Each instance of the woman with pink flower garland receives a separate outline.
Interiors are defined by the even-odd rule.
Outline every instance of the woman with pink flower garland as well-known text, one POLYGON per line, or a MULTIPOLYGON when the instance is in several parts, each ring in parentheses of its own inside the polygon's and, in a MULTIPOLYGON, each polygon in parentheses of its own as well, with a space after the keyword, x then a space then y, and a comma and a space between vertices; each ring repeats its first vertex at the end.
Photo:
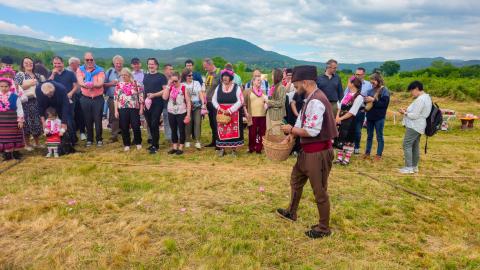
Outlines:
POLYGON ((348 165, 354 150, 355 128, 355 118, 364 100, 361 94, 362 81, 353 75, 348 81, 348 86, 349 92, 345 95, 341 101, 341 106, 336 115, 336 122, 339 127, 339 135, 336 141, 336 147, 341 148, 338 152, 337 159, 334 163, 344 165, 348 165))
POLYGON ((163 93, 163 99, 168 102, 167 107, 169 124, 170 124, 172 135, 172 149, 167 153, 170 154, 182 155, 186 138, 186 126, 191 120, 191 102, 190 97, 185 85, 180 82, 180 76, 178 72, 174 72, 170 78, 170 84, 163 93))
POLYGON ((24 116, 22 104, 19 97, 15 92, 14 82, 9 78, 0 78, 0 152, 4 153, 4 159, 9 160, 13 158, 18 159, 21 157, 18 151, 24 147, 23 129, 24 121, 24 116))
POLYGON ((286 115, 286 109, 285 105, 287 89, 283 86, 282 82, 283 76, 283 71, 279 69, 274 69, 272 72, 273 85, 270 89, 268 93, 268 103, 267 120, 267 130, 273 128, 274 134, 280 134, 280 130, 279 128, 282 121, 286 115))
POLYGON ((133 131, 134 143, 139 151, 142 147, 142 142, 140 124, 140 115, 143 115, 144 109, 143 89, 141 87, 133 78, 132 74, 128 68, 123 68, 120 72, 121 81, 117 83, 114 94, 114 100, 115 118, 119 119, 119 123, 124 146, 124 151, 129 151, 131 143, 130 128, 131 127, 133 131))

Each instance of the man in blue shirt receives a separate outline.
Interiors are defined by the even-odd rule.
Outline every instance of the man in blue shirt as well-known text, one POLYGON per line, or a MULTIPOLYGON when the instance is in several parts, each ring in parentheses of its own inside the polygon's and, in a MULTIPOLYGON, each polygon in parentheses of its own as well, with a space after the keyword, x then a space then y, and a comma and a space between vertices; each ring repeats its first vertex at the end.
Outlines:
MULTIPOLYGON (((363 125, 365 121, 366 112, 365 111, 365 104, 362 105, 357 114, 355 120, 355 129, 354 154, 356 155, 360 154, 360 149, 362 130, 363 125)), ((365 80, 366 70, 362 67, 358 67, 355 72, 355 77, 359 78, 362 82, 361 94, 363 97, 367 97, 369 92, 372 88, 371 82, 365 80)), ((345 90, 344 94, 348 93, 348 86, 345 90)))
POLYGON ((119 126, 119 120, 115 117, 114 98, 114 94, 115 88, 120 78, 120 73, 123 67, 124 61, 123 57, 119 55, 115 55, 112 60, 113 67, 106 72, 104 85, 105 93, 108 99, 107 100, 109 115, 108 117, 111 128, 111 137, 110 139, 112 143, 118 141, 118 135, 120 131, 119 126))
POLYGON ((193 76, 193 80, 199 81, 200 85, 203 85, 203 80, 202 76, 199 72, 195 71, 194 70, 194 64, 193 60, 189 59, 185 61, 185 68, 189 69, 192 72, 193 76))
POLYGON ((343 96, 343 89, 340 77, 336 73, 337 68, 339 63, 333 59, 327 60, 325 73, 323 75, 319 75, 317 79, 317 84, 318 88, 324 92, 330 103, 331 103, 334 115, 336 116, 338 109, 338 102, 342 100, 343 96))

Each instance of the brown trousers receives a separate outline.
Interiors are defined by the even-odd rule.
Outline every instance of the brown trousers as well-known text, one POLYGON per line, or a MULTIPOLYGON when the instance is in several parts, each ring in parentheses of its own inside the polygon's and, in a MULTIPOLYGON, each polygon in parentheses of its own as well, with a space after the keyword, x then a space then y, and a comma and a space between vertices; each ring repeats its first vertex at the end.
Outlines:
POLYGON ((309 178, 313 190, 320 218, 316 230, 324 232, 330 232, 329 226, 330 212, 330 203, 327 191, 328 181, 328 177, 331 169, 334 156, 333 148, 315 153, 305 153, 301 151, 293 168, 291 175, 291 202, 288 210, 296 219, 296 214, 302 194, 303 188, 309 178))
POLYGON ((107 103, 109 110, 109 120, 111 127, 111 138, 116 140, 120 131, 119 124, 119 119, 115 118, 115 113, 114 100, 113 98, 109 98, 107 99, 107 103))

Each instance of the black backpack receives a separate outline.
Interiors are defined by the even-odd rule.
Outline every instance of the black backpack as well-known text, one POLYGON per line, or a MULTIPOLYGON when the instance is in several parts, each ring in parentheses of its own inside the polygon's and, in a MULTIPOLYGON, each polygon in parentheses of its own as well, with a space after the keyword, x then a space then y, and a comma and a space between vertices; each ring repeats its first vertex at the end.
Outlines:
POLYGON ((441 127, 443 120, 443 114, 440 109, 437 103, 432 103, 432 108, 430 113, 426 120, 426 126, 425 131, 426 139, 425 150, 425 154, 427 153, 428 137, 431 137, 435 135, 441 128, 441 127))

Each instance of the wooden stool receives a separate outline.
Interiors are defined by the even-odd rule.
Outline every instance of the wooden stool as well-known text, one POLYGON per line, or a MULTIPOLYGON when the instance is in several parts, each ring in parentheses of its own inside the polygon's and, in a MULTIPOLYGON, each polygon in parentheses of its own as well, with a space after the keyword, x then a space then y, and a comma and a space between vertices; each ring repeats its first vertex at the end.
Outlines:
POLYGON ((474 125, 474 123, 475 119, 478 119, 476 118, 460 118, 462 124, 461 129, 464 130, 469 129, 473 129, 474 125))

